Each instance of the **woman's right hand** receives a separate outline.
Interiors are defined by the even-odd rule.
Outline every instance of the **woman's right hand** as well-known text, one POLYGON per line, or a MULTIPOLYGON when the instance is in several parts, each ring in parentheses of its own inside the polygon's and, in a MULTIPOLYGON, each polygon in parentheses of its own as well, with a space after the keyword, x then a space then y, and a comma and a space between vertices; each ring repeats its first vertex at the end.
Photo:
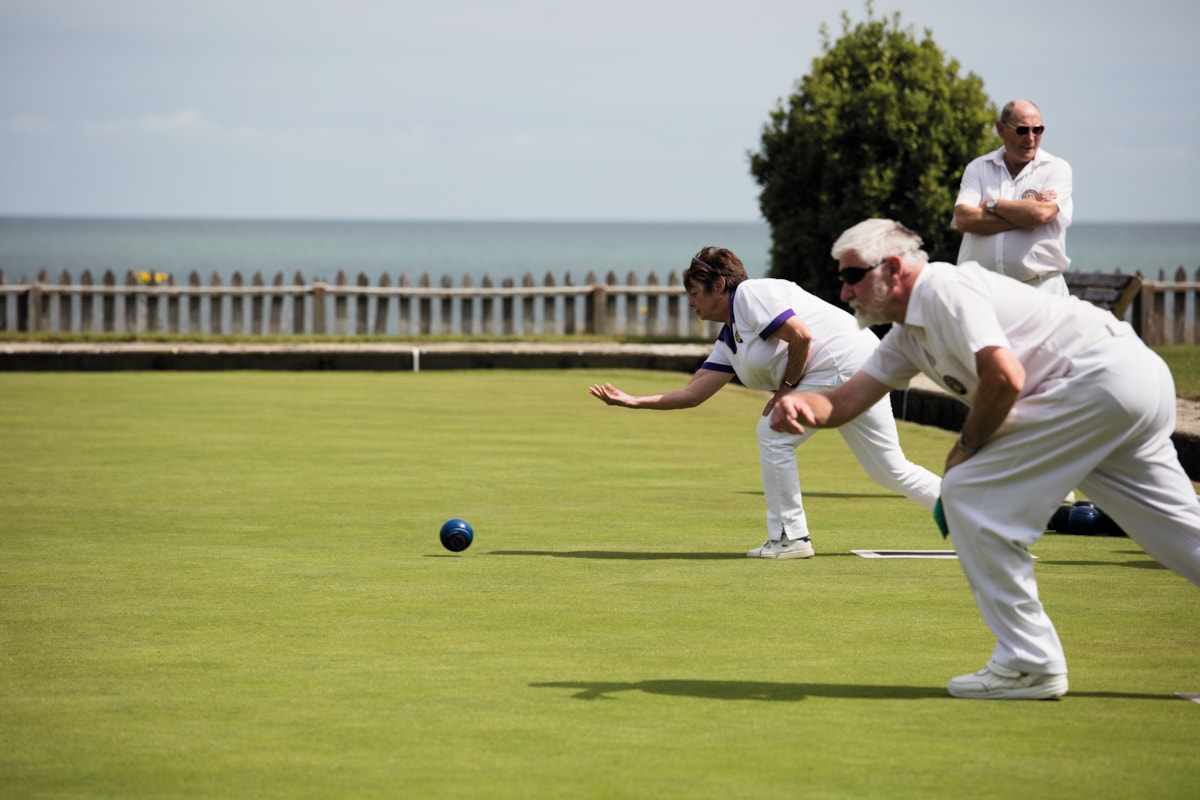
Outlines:
POLYGON ((626 407, 630 407, 633 400, 632 396, 619 389, 611 384, 596 385, 590 386, 588 392, 608 405, 613 405, 626 407))

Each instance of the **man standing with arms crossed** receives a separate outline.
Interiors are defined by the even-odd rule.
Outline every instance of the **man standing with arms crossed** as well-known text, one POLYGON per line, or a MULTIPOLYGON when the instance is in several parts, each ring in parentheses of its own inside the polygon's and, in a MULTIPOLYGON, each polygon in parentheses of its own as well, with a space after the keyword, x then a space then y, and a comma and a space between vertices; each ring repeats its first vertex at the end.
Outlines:
POLYGON ((1066 230, 1072 220, 1072 171, 1068 163, 1040 148, 1044 127, 1039 109, 1026 100, 1013 100, 1005 105, 995 128, 1003 143, 1001 148, 971 161, 964 171, 952 223, 963 235, 957 263, 973 261, 986 268, 1051 293, 1066 296, 1069 292, 1062 274, 1071 263, 1065 252, 1066 230))

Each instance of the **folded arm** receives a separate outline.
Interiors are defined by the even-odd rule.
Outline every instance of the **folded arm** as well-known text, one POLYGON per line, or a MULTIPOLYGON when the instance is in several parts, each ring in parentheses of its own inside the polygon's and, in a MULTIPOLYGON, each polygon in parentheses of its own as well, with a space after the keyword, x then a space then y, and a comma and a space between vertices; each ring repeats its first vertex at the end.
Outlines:
POLYGON ((978 205, 959 204, 954 209, 954 225, 960 232, 981 235, 991 235, 1017 229, 1032 229, 1048 224, 1053 221, 1059 212, 1059 206, 1056 200, 1057 194, 1053 189, 1040 192, 1036 197, 1022 200, 998 200, 993 213, 986 208, 988 198, 984 198, 978 205))

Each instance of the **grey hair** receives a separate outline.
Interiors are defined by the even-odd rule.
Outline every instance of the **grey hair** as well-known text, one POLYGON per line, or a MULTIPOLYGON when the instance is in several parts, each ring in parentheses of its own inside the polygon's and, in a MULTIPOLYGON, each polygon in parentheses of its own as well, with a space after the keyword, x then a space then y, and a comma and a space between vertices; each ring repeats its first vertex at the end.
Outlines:
POLYGON ((891 255, 901 255, 914 254, 922 262, 927 261, 928 255, 921 248, 923 243, 921 237, 900 223, 892 220, 877 218, 872 218, 859 223, 843 232, 832 246, 831 255, 838 262, 846 252, 853 251, 867 264, 876 263, 891 255))

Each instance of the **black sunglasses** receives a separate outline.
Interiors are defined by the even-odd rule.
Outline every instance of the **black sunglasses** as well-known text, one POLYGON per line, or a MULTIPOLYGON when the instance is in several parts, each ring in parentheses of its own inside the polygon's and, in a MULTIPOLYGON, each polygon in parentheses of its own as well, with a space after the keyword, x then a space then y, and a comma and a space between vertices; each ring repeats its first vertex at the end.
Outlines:
POLYGON ((1044 125, 1033 126, 1033 127, 1023 125, 1021 126, 1015 126, 1006 122, 1004 124, 1011 128, 1020 136, 1026 136, 1032 131, 1033 134, 1038 136, 1042 135, 1045 129, 1044 125))
POLYGON ((886 259, 874 265, 867 267, 845 267, 838 271, 838 278, 843 284, 854 285, 858 283, 871 271, 885 263, 886 259))

